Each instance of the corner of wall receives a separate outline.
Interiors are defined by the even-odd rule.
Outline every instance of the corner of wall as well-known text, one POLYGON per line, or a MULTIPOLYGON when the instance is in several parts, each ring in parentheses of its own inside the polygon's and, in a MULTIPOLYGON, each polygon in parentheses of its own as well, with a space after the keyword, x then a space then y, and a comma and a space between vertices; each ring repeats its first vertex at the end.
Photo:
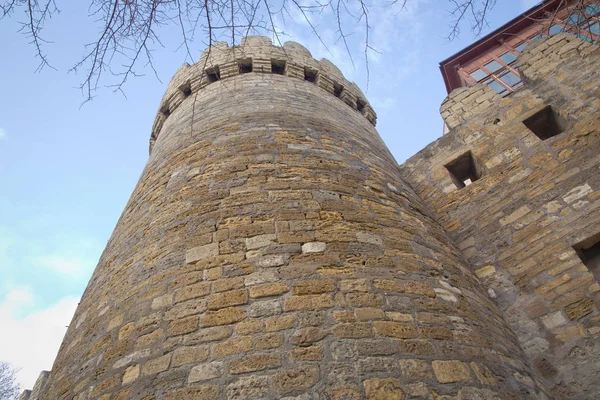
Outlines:
POLYGON ((458 88, 452 91, 444 100, 440 108, 440 113, 444 121, 450 130, 453 130, 472 117, 486 111, 491 109, 495 105, 502 101, 502 97, 487 85, 478 84, 473 86, 458 88))

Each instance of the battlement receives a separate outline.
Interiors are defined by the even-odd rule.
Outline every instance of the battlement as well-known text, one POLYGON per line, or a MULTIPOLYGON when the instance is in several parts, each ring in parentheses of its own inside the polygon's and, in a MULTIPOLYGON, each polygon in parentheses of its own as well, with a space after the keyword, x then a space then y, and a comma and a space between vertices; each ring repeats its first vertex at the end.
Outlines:
POLYGON ((346 104, 360 113, 374 125, 376 124, 376 114, 364 95, 355 83, 346 80, 340 70, 327 59, 316 60, 305 47, 295 42, 287 42, 281 47, 273 45, 271 39, 261 36, 251 36, 242 39, 240 46, 231 47, 225 42, 217 42, 203 52, 198 62, 192 65, 186 63, 182 65, 172 78, 162 99, 152 128, 151 143, 158 138, 164 122, 175 109, 187 98, 210 85, 247 73, 275 74, 306 81, 319 87, 330 94, 337 97, 346 104))

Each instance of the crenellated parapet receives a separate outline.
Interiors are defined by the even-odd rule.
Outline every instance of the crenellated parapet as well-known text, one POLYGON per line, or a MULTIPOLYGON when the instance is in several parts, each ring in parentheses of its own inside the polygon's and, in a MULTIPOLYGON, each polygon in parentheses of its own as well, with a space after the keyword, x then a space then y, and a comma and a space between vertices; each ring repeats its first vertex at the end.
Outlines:
POLYGON ((245 37, 239 46, 230 46, 225 42, 217 42, 203 52, 198 62, 192 65, 186 63, 182 65, 172 78, 162 99, 152 128, 151 145, 158 137, 164 123, 169 116, 184 100, 208 86, 237 76, 248 73, 275 74, 306 81, 315 85, 339 99, 360 113, 374 125, 376 124, 376 114, 364 95, 355 83, 346 80, 340 70, 327 59, 316 60, 306 48, 295 42, 287 42, 282 46, 274 46, 268 37, 258 36, 245 37))
POLYGON ((20 396, 18 400, 38 400, 42 399, 45 393, 47 384, 50 377, 51 371, 47 371, 43 370, 38 377, 32 390, 24 390, 20 396))

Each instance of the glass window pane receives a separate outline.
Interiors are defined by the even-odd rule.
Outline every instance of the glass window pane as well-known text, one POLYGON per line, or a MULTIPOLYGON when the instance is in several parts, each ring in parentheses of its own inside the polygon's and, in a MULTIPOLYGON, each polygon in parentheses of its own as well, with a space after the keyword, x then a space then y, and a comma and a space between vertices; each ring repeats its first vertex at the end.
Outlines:
POLYGON ((526 48, 528 44, 527 42, 524 42, 515 47, 515 49, 521 53, 526 48))
POLYGON ((494 80, 487 84, 498 93, 500 94, 507 90, 501 85, 501 84, 494 80))
POLYGON ((552 35, 563 31, 563 26, 561 25, 556 24, 552 26, 551 26, 549 30, 549 33, 552 35))
POLYGON ((586 8, 585 12, 588 14, 593 16, 597 14, 600 14, 600 5, 594 3, 590 3, 586 8))
POLYGON ((547 37, 546 36, 546 35, 542 33, 538 33, 540 34, 535 35, 529 39, 533 41, 535 40, 540 39, 547 37))
POLYGON ((492 73, 502 68, 502 65, 497 62, 494 60, 485 65, 485 69, 486 68, 492 72, 492 73))
POLYGON ((575 14, 571 14, 566 20, 566 22, 572 25, 578 25, 581 23, 586 21, 586 18, 582 16, 579 14, 573 13, 575 14))
POLYGON ((587 31, 591 32, 591 33, 596 35, 600 35, 600 23, 597 22, 589 26, 589 28, 587 28, 587 31))
POLYGON ((593 43, 593 40, 590 38, 582 34, 578 34, 577 36, 582 39, 591 43, 593 43))
POLYGON ((517 56, 511 52, 507 52, 507 53, 502 54, 499 58, 504 62, 507 64, 509 64, 516 60, 517 56))
POLYGON ((479 81, 489 75, 480 69, 478 69, 469 74, 477 81, 479 81))
POLYGON ((516 83, 513 87, 513 89, 515 89, 519 88, 523 86, 523 83, 521 82, 516 83))
POLYGON ((505 71, 507 72, 503 72, 500 78, 503 82, 512 87, 520 81, 520 80, 519 76, 510 71, 505 71))

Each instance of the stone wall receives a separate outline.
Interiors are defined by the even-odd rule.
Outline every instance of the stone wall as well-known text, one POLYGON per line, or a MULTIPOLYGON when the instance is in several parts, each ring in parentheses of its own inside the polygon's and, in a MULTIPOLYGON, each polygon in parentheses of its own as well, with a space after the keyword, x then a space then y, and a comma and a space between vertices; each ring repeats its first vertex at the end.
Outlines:
POLYGON ((41 371, 41 372, 36 381, 32 390, 24 390, 18 400, 40 400, 46 391, 46 386, 48 382, 50 374, 50 371, 41 371))
MULTIPOLYGON (((163 100, 153 135, 152 151, 146 167, 118 223, 85 292, 53 366, 45 399, 178 399, 402 399, 406 398, 481 399, 544 398, 513 332, 442 227, 400 175, 400 169, 373 127, 374 115, 365 99, 361 105, 327 86, 320 69, 316 80, 258 70, 252 57, 253 72, 220 70, 220 79, 198 87, 207 68, 194 66, 178 71, 163 100)), ((326 66, 337 74, 327 61, 316 62, 299 44, 289 43, 278 51, 303 55, 305 65, 326 66)), ((250 38, 245 55, 273 48, 264 38, 250 38)))
POLYGON ((560 34, 528 47, 517 61, 526 87, 503 99, 486 86, 476 86, 453 91, 443 103, 441 113, 451 131, 403 164, 403 175, 429 207, 468 260, 479 279, 503 312, 535 369, 538 378, 556 399, 585 399, 600 398, 600 387, 597 376, 600 371, 600 313, 600 285, 575 251, 579 243, 600 233, 600 49, 571 35, 560 34), (548 105, 565 131, 550 138, 539 137, 523 123, 541 111, 548 105), (458 188, 447 167, 452 171, 452 162, 469 151, 480 178, 464 188, 458 188))

